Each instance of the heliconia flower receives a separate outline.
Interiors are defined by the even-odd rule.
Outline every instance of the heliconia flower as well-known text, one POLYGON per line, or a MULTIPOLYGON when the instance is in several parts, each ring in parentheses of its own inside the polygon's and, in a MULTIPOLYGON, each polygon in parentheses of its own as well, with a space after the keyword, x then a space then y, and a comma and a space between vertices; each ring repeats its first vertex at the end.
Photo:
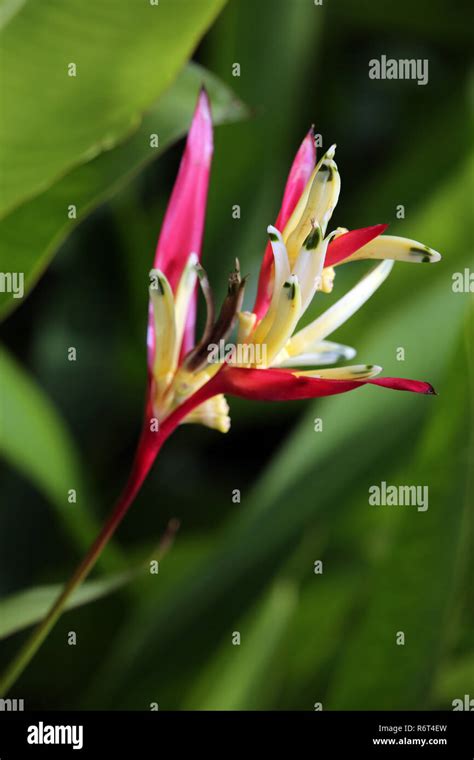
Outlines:
POLYGON ((354 358, 357 350, 327 339, 368 300, 389 275, 395 261, 434 263, 441 258, 437 252, 419 242, 396 236, 383 235, 388 225, 381 224, 349 231, 340 227, 328 233, 328 226, 340 194, 341 178, 334 159, 336 146, 331 146, 317 163, 312 129, 304 138, 291 167, 276 224, 267 227, 269 240, 263 256, 255 304, 251 312, 242 310, 245 281, 241 279, 238 261, 229 278, 228 293, 217 316, 208 277, 200 262, 210 168, 213 150, 211 113, 207 94, 201 90, 176 182, 165 216, 150 277, 150 301, 148 339, 149 382, 144 426, 131 477, 123 500, 131 502, 162 444, 180 423, 199 423, 225 433, 230 427, 229 409, 225 394, 266 401, 315 398, 347 392, 366 384, 426 394, 435 393, 430 383, 399 378, 381 378, 379 365, 327 366, 354 358), (362 259, 380 260, 355 286, 305 327, 298 329, 299 321, 319 291, 331 292, 338 265, 362 259), (194 342, 197 286, 202 290, 208 312, 202 338, 194 342), (211 348, 225 344, 238 324, 236 343, 243 350, 238 358, 212 357, 211 348))
POLYGON ((200 262, 213 143, 210 103, 204 89, 199 96, 177 178, 164 219, 150 276, 147 343, 148 379, 143 428, 129 479, 107 522, 55 603, 0 681, 0 694, 8 690, 33 656, 64 609, 67 599, 86 577, 133 502, 163 443, 180 423, 199 423, 225 433, 230 429, 227 395, 262 401, 281 401, 322 397, 348 392, 367 384, 393 389, 433 395, 432 385, 422 381, 380 376, 381 367, 374 365, 329 366, 355 357, 355 349, 327 339, 369 299, 390 273, 395 261, 434 263, 440 259, 439 253, 416 241, 384 234, 387 225, 382 224, 349 231, 340 227, 328 233, 328 226, 339 197, 341 183, 333 145, 317 163, 312 130, 305 137, 292 164, 276 223, 267 227, 269 240, 263 256, 255 305, 251 311, 242 311, 245 281, 240 275, 238 260, 229 278, 227 295, 217 315, 207 275, 200 262), (332 291, 337 267, 346 262, 366 259, 380 260, 354 287, 302 329, 297 329, 300 320, 317 294, 332 291), (198 286, 202 291, 208 312, 202 336, 195 341, 196 301, 198 286), (236 325, 235 354, 221 356, 215 347, 226 346, 236 325))

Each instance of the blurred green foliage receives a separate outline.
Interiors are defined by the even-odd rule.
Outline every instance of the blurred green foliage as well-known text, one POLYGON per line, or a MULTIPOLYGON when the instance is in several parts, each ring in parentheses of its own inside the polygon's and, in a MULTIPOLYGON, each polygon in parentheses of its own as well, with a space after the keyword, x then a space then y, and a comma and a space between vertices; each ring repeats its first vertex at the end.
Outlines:
MULTIPOLYGON (((398 265, 386 284, 336 335, 357 348, 360 361, 383 364, 386 373, 433 381, 440 396, 422 398, 372 387, 315 402, 259 405, 231 399, 232 429, 227 436, 192 426, 181 428, 167 444, 96 576, 83 587, 77 608, 66 613, 14 690, 30 707, 145 708, 157 701, 162 709, 309 709, 320 701, 326 709, 442 709, 474 689, 472 467, 473 322, 472 295, 452 292, 452 274, 472 265, 472 125, 469 107, 468 4, 455 13, 441 1, 391 4, 338 0, 318 6, 307 0, 230 0, 203 38, 190 65, 187 58, 223 3, 198 0, 159 1, 167 21, 151 26, 125 2, 82 4, 68 0, 61 17, 70 42, 81 39, 83 66, 93 75, 107 59, 111 68, 69 106, 60 88, 49 91, 41 114, 36 93, 25 106, 22 131, 10 132, 8 161, 17 168, 4 204, 18 204, 0 223, 2 272, 24 268, 31 294, 3 324, 0 450, 4 456, 0 543, 2 633, 2 664, 8 661, 23 638, 20 630, 38 617, 108 511, 127 476, 141 420, 145 378, 146 281, 159 227, 180 159, 181 144, 163 151, 185 133, 201 79, 209 86, 217 128, 203 260, 216 291, 222 294, 235 255, 250 278, 247 297, 251 306, 267 224, 274 220, 292 156, 312 121, 326 148, 335 141, 343 191, 332 223, 352 227, 390 221, 393 233, 414 237, 443 252, 443 261, 434 267, 398 265), (368 506, 368 487, 381 482, 430 486, 429 510, 368 506), (368 60, 380 56, 429 59, 429 83, 369 80, 368 60), (182 527, 157 576, 135 570, 156 544, 170 517, 180 517, 182 527), (116 100, 101 97, 111 76, 121 109, 116 121, 116 100), (146 140, 151 131, 160 133, 160 149, 152 157, 146 140), (50 150, 39 153, 38 129, 48 130, 50 150), (77 202, 78 221, 66 220, 65 206, 77 202), (100 37, 99 15, 116 29, 100 37), (99 151, 113 124, 114 137, 107 152, 99 151), (67 17, 70 7, 83 18, 76 28, 67 17), (78 504, 67 503, 68 488, 78 488, 78 504), (78 362, 67 362, 67 347, 76 346, 78 362), (77 631, 78 646, 66 645, 69 630, 77 631), (241 220, 232 218, 232 205, 241 205, 241 220), (323 419, 323 433, 314 431, 314 418, 323 419), (405 348, 405 362, 396 361, 397 347, 405 348), (405 219, 396 219, 397 205, 405 205, 405 219), (241 489, 241 504, 231 502, 235 488, 241 489), (322 560, 324 573, 314 574, 314 561, 322 560), (395 644, 398 631, 405 632, 405 646, 395 644), (85 27, 98 45, 86 45, 85 27), (235 631, 240 632, 241 646, 231 645, 235 631), (231 76, 235 62, 241 65, 240 77, 231 76), (87 133, 91 155, 80 141, 87 133)), ((40 14, 57 12, 57 1, 27 4, 5 25, 6 50, 15 62, 31 38, 54 41, 51 56, 66 44, 40 14)), ((343 293, 366 267, 362 263, 338 269, 334 295, 318 295, 308 319, 343 293)), ((3 313, 15 306, 1 293, 3 313)), ((44 78, 46 58, 34 76, 44 78)))

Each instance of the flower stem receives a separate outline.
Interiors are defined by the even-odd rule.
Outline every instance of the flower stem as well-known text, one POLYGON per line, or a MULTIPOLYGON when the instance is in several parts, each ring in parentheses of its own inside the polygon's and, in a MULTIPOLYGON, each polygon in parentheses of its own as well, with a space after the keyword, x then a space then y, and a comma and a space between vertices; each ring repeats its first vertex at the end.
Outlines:
POLYGON ((52 629, 64 610, 69 598, 90 573, 107 544, 121 523, 141 486, 165 438, 163 435, 150 436, 146 428, 144 428, 135 459, 134 465, 128 482, 123 493, 91 547, 63 589, 61 593, 45 617, 33 631, 1 677, 0 682, 0 697, 4 696, 10 689, 21 675, 52 629))
MULTIPOLYGON (((220 392, 215 376, 165 418, 157 431, 149 423, 155 420, 149 395, 145 415, 145 420, 130 476, 122 495, 102 529, 86 555, 43 620, 34 630, 0 679, 0 698, 6 694, 23 672, 61 615, 70 597, 92 570, 102 552, 127 513, 163 444, 182 420, 200 404, 220 392)), ((174 529, 172 529, 164 539, 169 544, 174 529)))
POLYGON ((61 615, 70 596, 81 584, 93 568, 104 548, 114 533, 127 511, 128 505, 119 502, 118 507, 112 514, 95 541, 81 562, 46 616, 34 630, 23 646, 18 654, 10 664, 0 680, 0 696, 4 696, 22 673, 44 641, 61 615))

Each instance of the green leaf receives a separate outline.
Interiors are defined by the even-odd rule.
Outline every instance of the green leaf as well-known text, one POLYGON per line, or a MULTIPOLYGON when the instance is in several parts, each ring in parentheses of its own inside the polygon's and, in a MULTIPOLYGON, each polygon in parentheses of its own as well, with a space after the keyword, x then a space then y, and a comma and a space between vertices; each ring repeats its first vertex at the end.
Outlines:
POLYGON ((12 14, 6 15, 0 37, 3 60, 2 83, 3 118, 0 127, 3 178, 0 215, 43 191, 72 168, 119 144, 140 126, 144 114, 171 83, 207 28, 223 6, 225 0, 181 0, 179 15, 175 3, 165 0, 156 5, 138 0, 95 0, 92 6, 82 0, 25 0, 12 14))
POLYGON ((452 709, 454 699, 463 699, 465 694, 469 694, 471 699, 474 698, 472 691, 472 685, 474 682, 474 653, 472 652, 463 657, 447 663, 439 675, 436 682, 434 691, 435 709, 452 709))
POLYGON ((269 675, 269 671, 297 604, 297 592, 294 584, 285 580, 278 580, 258 603, 236 626, 236 630, 240 635, 240 645, 232 645, 230 630, 218 651, 205 668, 185 705, 185 709, 220 710, 232 710, 257 709, 259 702, 259 694, 269 675))
POLYGON ((429 486, 429 502, 427 511, 419 512, 414 507, 404 508, 396 538, 387 559, 377 568, 369 603, 360 623, 344 650, 327 701, 329 709, 427 709, 437 667, 444 644, 457 573, 464 515, 467 508, 465 491, 468 462, 466 445, 469 421, 465 411, 469 403, 465 374, 457 352, 457 365, 450 368, 449 381, 444 386, 445 395, 456 400, 455 404, 439 404, 421 437, 419 448, 403 476, 403 483, 429 486), (396 638, 401 631, 405 637, 405 645, 398 645, 396 638))
MULTIPOLYGON (((204 82, 210 95, 215 123, 219 124, 243 118, 248 112, 229 89, 213 76, 197 65, 189 65, 179 76, 176 82, 148 112, 136 133, 128 140, 117 147, 76 168, 41 195, 26 203, 8 215, 0 224, 0 270, 6 272, 25 272, 25 293, 34 285, 60 245, 82 219, 147 164, 163 153, 172 143, 185 134, 189 126, 199 88, 204 82), (150 136, 153 132, 159 134, 159 148, 150 149, 150 136), (68 219, 67 210, 72 202, 76 207, 78 219, 68 219)), ((5 314, 20 304, 21 300, 8 293, 0 292, 0 314, 5 314)))
POLYGON ((366 33, 374 30, 376 34, 385 32, 389 28, 394 37, 403 39, 413 37, 421 39, 425 42, 431 39, 440 40, 444 44, 456 45, 469 44, 469 23, 466 23, 466 17, 461 11, 453 15, 444 0, 430 0, 429 4, 421 2, 414 4, 407 0, 400 0, 395 4, 390 4, 385 7, 381 4, 375 4, 370 0, 344 0, 331 6, 330 10, 334 17, 334 24, 342 22, 356 27, 361 25, 366 33))
MULTIPOLYGON (((52 584, 25 590, 8 596, 0 600, 0 640, 33 625, 42 620, 57 598, 63 587, 61 584, 52 584)), ((71 595, 66 605, 66 610, 72 609, 94 601, 109 594, 123 586, 132 579, 136 572, 135 570, 126 572, 117 573, 99 580, 87 581, 71 595)))
MULTIPOLYGON (((0 455, 32 482, 55 508, 59 520, 79 549, 85 550, 95 537, 100 526, 91 509, 92 502, 89 485, 80 460, 66 426, 50 401, 20 365, 12 358, 4 347, 0 347, 0 369, 1 385, 0 408, 0 455), (76 503, 68 503, 68 491, 75 488, 77 496, 76 503)), ((101 561, 106 565, 114 566, 117 560, 117 550, 111 545, 101 561)))

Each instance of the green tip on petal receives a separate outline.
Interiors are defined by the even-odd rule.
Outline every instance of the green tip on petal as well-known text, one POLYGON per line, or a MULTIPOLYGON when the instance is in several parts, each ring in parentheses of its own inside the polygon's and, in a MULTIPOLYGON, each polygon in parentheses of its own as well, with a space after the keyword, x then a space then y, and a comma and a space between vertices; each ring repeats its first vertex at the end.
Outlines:
POLYGON ((436 263, 441 259, 441 255, 437 252, 427 246, 412 246, 409 248, 409 252, 413 259, 421 263, 436 263))
POLYGON ((325 163, 323 163, 320 168, 319 172, 323 173, 327 172, 328 173, 327 177, 327 181, 330 182, 333 180, 334 175, 334 171, 333 167, 329 164, 325 163))
POLYGON ((152 269, 149 274, 150 280, 150 292, 163 296, 165 293, 164 281, 162 273, 156 269, 152 269))
POLYGON ((294 300, 296 293, 296 285, 295 281, 286 281, 284 284, 284 288, 288 289, 288 299, 290 300, 294 300))
POLYGON ((322 234, 321 233, 321 229, 319 224, 313 228, 304 241, 303 245, 306 250, 313 250, 317 248, 321 239, 322 234))

